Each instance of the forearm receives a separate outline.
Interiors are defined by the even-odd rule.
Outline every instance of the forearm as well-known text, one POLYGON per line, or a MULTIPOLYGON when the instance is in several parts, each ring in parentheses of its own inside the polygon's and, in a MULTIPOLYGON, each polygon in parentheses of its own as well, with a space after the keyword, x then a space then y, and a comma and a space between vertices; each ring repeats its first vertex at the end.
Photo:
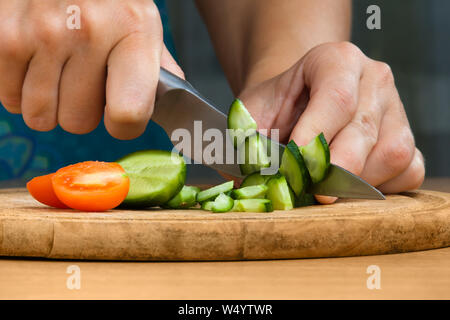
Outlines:
POLYGON ((197 0, 197 4, 209 30, 219 59, 234 92, 237 96, 244 88, 254 85, 279 74, 287 69, 301 58, 309 50, 320 43, 348 40, 350 35, 351 5, 351 0, 237 0, 223 1, 197 0))

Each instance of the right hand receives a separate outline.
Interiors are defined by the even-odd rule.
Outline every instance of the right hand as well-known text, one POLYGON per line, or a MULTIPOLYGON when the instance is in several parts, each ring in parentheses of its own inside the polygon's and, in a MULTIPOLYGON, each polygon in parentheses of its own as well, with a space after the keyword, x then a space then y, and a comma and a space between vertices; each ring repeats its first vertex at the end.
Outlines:
POLYGON ((133 139, 142 134, 152 114, 160 66, 184 78, 183 73, 164 45, 160 16, 154 1, 142 0, 117 1, 113 0, 0 0, 0 101, 10 113, 21 113, 26 124, 32 129, 40 131, 49 131, 58 124, 66 131, 77 134, 87 133, 96 128, 103 116, 106 128, 112 136, 121 139, 133 139), (81 29, 68 29, 66 22, 70 15, 66 11, 71 4, 80 7, 81 29))

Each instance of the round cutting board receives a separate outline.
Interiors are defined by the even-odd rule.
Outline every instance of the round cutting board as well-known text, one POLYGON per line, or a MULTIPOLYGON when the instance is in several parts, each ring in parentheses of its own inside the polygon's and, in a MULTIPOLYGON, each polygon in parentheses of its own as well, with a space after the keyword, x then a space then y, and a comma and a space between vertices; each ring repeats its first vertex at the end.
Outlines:
POLYGON ((130 260, 233 260, 301 258, 347 256, 395 253, 436 248, 450 246, 450 193, 421 191, 389 196, 386 201, 374 200, 340 200, 333 205, 313 206, 269 213, 235 213, 215 214, 199 210, 116 210, 100 213, 89 213, 70 210, 53 209, 39 204, 23 189, 0 190, 0 256, 22 256, 61 259, 130 260))

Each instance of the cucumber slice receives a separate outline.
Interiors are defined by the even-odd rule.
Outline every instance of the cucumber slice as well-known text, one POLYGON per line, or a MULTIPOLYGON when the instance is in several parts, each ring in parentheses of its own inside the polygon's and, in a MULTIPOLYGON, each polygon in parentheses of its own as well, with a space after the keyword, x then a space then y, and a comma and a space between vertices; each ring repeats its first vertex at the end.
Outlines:
POLYGON ((240 186, 240 188, 257 185, 264 184, 271 178, 274 176, 272 175, 261 175, 259 172, 255 172, 255 173, 248 175, 242 182, 240 186))
POLYGON ((168 201, 178 193, 182 188, 185 182, 186 174, 186 166, 183 157, 177 154, 166 151, 156 150, 150 150, 146 151, 139 151, 128 155, 116 161, 123 167, 130 179, 130 188, 127 197, 121 205, 123 207, 142 208, 162 205, 168 201))
POLYGON ((228 196, 223 193, 220 193, 216 198, 212 204, 211 211, 215 213, 222 213, 230 211, 233 207, 234 205, 234 201, 232 198, 228 196))
POLYGON ((235 147, 239 146, 240 144, 244 142, 245 137, 253 135, 256 131, 257 125, 255 121, 245 107, 241 100, 235 99, 230 108, 228 115, 228 128, 235 147))
POLYGON ((299 197, 306 189, 310 183, 310 177, 303 158, 296 143, 292 139, 287 145, 283 153, 280 167, 279 172, 285 176, 287 181, 297 197, 299 197))
POLYGON ((308 145, 299 147, 301 153, 304 159, 313 183, 317 183, 323 180, 326 176, 328 172, 330 165, 330 153, 328 145, 323 133, 321 133, 311 141, 308 145))
POLYGON ((201 202, 214 200, 216 197, 222 193, 225 193, 232 190, 234 185, 234 181, 229 181, 224 183, 205 190, 201 191, 197 194, 197 201, 201 203, 201 202))
POLYGON ((195 206, 197 203, 196 199, 197 195, 200 191, 200 188, 193 186, 183 186, 182 190, 174 197, 165 204, 163 206, 164 208, 181 209, 186 209, 195 206))
POLYGON ((250 186, 238 189, 232 191, 231 196, 235 199, 264 199, 268 188, 265 184, 261 184, 261 185, 250 186))
POLYGON ((267 199, 242 199, 240 200, 235 200, 234 203, 234 207, 233 205, 232 211, 237 212, 272 212, 273 208, 271 200, 267 199))
POLYGON ((268 189, 266 196, 268 199, 272 201, 272 205, 274 210, 289 210, 293 209, 294 205, 295 198, 293 193, 288 184, 286 178, 282 175, 277 175, 269 180, 267 183, 268 189))
POLYGON ((317 202, 313 194, 305 193, 300 196, 301 197, 296 197, 295 200, 295 207, 301 207, 313 205, 317 204, 317 202))
POLYGON ((203 210, 210 211, 212 210, 212 207, 214 203, 214 201, 206 201, 202 203, 201 207, 203 210))
POLYGON ((247 175, 251 174, 255 172, 259 172, 263 168, 270 167, 270 160, 269 156, 270 146, 267 139, 263 136, 257 133, 254 135, 246 138, 245 143, 239 147, 239 160, 241 172, 243 175, 247 175))

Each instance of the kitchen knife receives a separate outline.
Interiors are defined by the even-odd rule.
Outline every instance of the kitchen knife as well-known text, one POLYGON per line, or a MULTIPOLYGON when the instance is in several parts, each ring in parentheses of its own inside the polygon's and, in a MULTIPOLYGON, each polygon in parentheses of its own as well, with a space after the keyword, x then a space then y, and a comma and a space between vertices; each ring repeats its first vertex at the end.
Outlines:
MULTIPOLYGON (((230 159, 230 154, 234 149, 229 138, 225 140, 227 125, 227 116, 217 108, 209 100, 204 97, 188 82, 161 68, 154 111, 151 119, 162 127, 177 148, 186 157, 191 159, 196 163, 201 163, 209 166, 216 170, 233 176, 243 178, 235 155, 230 159), (214 159, 220 159, 223 161, 204 161, 205 148, 214 141, 213 137, 223 139, 222 148, 215 148, 214 159)), ((315 194, 334 196, 344 198, 385 199, 382 193, 360 178, 337 165, 331 164, 329 173, 326 179, 312 186, 308 192, 315 194)), ((278 148, 281 157, 285 146, 271 139, 272 148, 278 148)))

